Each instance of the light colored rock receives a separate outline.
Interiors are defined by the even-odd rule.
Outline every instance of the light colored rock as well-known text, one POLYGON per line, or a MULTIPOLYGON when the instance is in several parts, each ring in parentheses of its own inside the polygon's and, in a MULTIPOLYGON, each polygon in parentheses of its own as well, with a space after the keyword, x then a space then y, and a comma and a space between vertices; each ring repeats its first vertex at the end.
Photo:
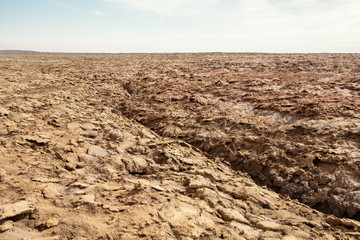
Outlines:
POLYGON ((12 221, 10 220, 8 220, 4 222, 0 225, 0 233, 4 232, 11 229, 12 227, 13 229, 13 225, 14 225, 12 221))
POLYGON ((121 189, 122 187, 119 183, 113 182, 108 182, 110 183, 105 183, 100 185, 99 187, 103 190, 108 191, 116 191, 121 189))
POLYGON ((285 226, 282 225, 272 221, 262 221, 258 222, 256 226, 259 228, 264 229, 262 230, 275 231, 281 231, 285 230, 285 226))
POLYGON ((60 220, 54 217, 46 218, 48 217, 39 217, 41 218, 37 219, 35 225, 38 230, 43 231, 50 228, 57 226, 59 224, 60 220))
POLYGON ((244 236, 245 239, 260 239, 261 234, 263 231, 259 229, 254 228, 247 224, 241 223, 235 221, 231 221, 230 224, 236 231, 240 233, 241 236, 244 236))
POLYGON ((270 240, 281 239, 282 238, 282 234, 281 234, 278 232, 268 231, 266 231, 262 233, 261 238, 262 239, 266 240, 270 240))
POLYGON ((190 189, 194 189, 210 187, 210 183, 203 177, 202 176, 198 176, 194 179, 191 179, 188 186, 190 189))
POLYGON ((101 128, 91 123, 83 123, 85 124, 81 124, 80 126, 83 130, 88 131, 94 131, 99 129, 101 128))
POLYGON ((94 157, 101 158, 105 157, 111 154, 110 153, 109 151, 105 149, 100 146, 90 146, 92 147, 88 148, 87 153, 88 154, 94 157))
POLYGON ((70 132, 75 132, 79 131, 80 127, 80 123, 76 122, 70 122, 72 123, 68 123, 67 126, 68 130, 72 131, 70 132))
POLYGON ((160 192, 165 191, 165 189, 157 185, 152 185, 151 187, 155 190, 160 191, 160 192))
POLYGON ((88 138, 95 138, 97 137, 99 133, 96 131, 83 131, 85 132, 81 132, 81 135, 88 138))
POLYGON ((49 143, 51 139, 51 137, 46 135, 40 135, 36 136, 31 135, 27 136, 22 137, 27 141, 33 143, 39 144, 40 145, 44 145, 49 143))
POLYGON ((111 140, 109 141, 117 142, 121 141, 123 138, 124 137, 122 132, 118 130, 111 130, 107 135, 107 139, 111 140))
POLYGON ((96 159, 95 157, 88 154, 80 154, 78 157, 78 159, 79 161, 84 163, 87 164, 92 164, 96 159))
POLYGON ((301 239, 295 236, 289 235, 287 235, 282 238, 280 239, 285 240, 299 240, 301 239))
POLYGON ((137 155, 129 157, 127 157, 123 158, 122 160, 125 165, 126 169, 130 172, 128 173, 142 174, 147 172, 148 170, 148 164, 146 160, 142 157, 137 155))
POLYGON ((76 170, 76 164, 69 162, 65 164, 65 169, 69 171, 73 171, 76 170))
POLYGON ((90 204, 94 204, 96 203, 95 200, 95 195, 91 194, 88 194, 81 197, 81 202, 84 203, 90 204))
POLYGON ((114 206, 105 204, 105 205, 102 206, 102 208, 108 210, 112 212, 118 212, 126 210, 130 207, 126 206, 114 206))
POLYGON ((225 221, 236 221, 242 223, 250 224, 250 223, 241 213, 234 209, 225 208, 221 207, 219 207, 218 206, 217 211, 225 221))
POLYGON ((343 218, 345 219, 335 217, 335 216, 330 215, 326 218, 326 222, 330 224, 331 225, 336 226, 340 225, 353 228, 356 231, 360 231, 360 222, 350 219, 343 218))
POLYGON ((200 210, 194 206, 187 203, 183 203, 175 200, 174 202, 166 205, 159 211, 159 215, 162 220, 168 222, 171 227, 175 233, 177 238, 190 239, 195 239, 200 238, 201 234, 205 233, 207 228, 212 229, 214 226, 214 222, 210 218, 206 217, 207 216, 204 212, 203 215, 199 216, 200 210))
POLYGON ((4 181, 6 174, 5 170, 1 169, 0 170, 0 182, 4 181))
POLYGON ((58 225, 60 221, 59 220, 59 219, 52 217, 50 218, 46 221, 46 224, 49 229, 50 228, 58 225))
POLYGON ((0 117, 4 116, 8 116, 9 112, 6 108, 0 107, 0 117))
POLYGON ((1 206, 0 207, 0 221, 7 219, 7 218, 16 217, 16 216, 25 214, 30 213, 35 209, 29 202, 25 201, 20 201, 15 203, 9 204, 5 204, 1 206))

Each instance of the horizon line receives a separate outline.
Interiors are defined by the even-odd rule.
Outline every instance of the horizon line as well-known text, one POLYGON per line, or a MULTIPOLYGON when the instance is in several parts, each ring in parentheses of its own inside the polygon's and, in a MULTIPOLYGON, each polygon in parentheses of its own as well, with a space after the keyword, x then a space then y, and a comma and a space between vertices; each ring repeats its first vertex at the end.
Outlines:
POLYGON ((110 55, 133 54, 360 54, 360 52, 270 52, 272 51, 267 52, 245 51, 201 51, 197 52, 187 51, 162 52, 104 52, 78 52, 64 51, 66 52, 60 51, 43 51, 33 50, 11 49, 0 49, 0 55, 46 55, 55 54, 53 55, 60 54, 69 55, 73 54, 78 55, 110 55))

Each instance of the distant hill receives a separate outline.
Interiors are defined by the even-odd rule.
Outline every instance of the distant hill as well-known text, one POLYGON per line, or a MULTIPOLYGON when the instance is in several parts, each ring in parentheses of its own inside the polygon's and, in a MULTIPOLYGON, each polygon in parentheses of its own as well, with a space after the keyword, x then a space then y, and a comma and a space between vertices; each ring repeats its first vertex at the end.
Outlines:
POLYGON ((0 55, 65 55, 88 55, 96 54, 106 55, 111 53, 80 53, 62 52, 45 52, 26 50, 0 50, 0 55))
POLYGON ((22 50, 0 50, 0 55, 65 55, 63 54, 68 55, 105 55, 120 54, 122 53, 85 53, 87 52, 81 53, 63 52, 42 52, 38 51, 22 50))
POLYGON ((259 55, 257 54, 266 55, 280 55, 284 54, 293 55, 301 54, 308 55, 333 55, 335 54, 356 55, 360 54, 360 53, 279 53, 257 52, 187 52, 189 53, 184 52, 154 53, 139 52, 129 53, 125 53, 117 52, 112 53, 90 52, 46 52, 26 50, 0 50, 0 55, 112 55, 127 54, 131 55, 136 54, 134 55, 141 54, 139 55, 146 54, 155 54, 153 55, 162 54, 211 54, 218 55, 216 54, 241 55, 259 55))
POLYGON ((25 50, 0 50, 0 55, 32 55, 43 54, 47 54, 44 52, 31 51, 25 50))

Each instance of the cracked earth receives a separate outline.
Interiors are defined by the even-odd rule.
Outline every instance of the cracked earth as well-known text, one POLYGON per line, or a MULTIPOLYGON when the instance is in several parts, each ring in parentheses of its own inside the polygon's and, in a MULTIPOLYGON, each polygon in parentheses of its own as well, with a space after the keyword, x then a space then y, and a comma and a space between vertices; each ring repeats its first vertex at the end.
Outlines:
POLYGON ((135 54, 131 55, 62 55, 0 56, 0 239, 226 239, 360 239, 360 55, 326 54, 304 55, 245 54, 135 54))

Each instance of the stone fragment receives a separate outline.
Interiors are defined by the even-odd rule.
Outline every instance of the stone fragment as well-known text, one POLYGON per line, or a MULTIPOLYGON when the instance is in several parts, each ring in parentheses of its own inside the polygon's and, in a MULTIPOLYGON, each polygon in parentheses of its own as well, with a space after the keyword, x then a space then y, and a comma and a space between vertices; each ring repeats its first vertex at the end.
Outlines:
POLYGON ((81 202, 84 203, 92 204, 96 204, 95 199, 95 195, 91 194, 87 194, 89 195, 85 195, 81 197, 81 202))
POLYGON ((97 137, 99 133, 96 131, 85 131, 80 134, 83 136, 89 138, 95 138, 97 137))
MULTIPOLYGON (((206 228, 213 228, 214 222, 210 218, 206 217, 195 218, 194 216, 199 216, 200 212, 199 208, 191 204, 175 200, 164 206, 158 213, 161 220, 167 222, 171 227, 174 232, 177 239, 200 239, 200 236, 204 233, 206 228)), ((207 216, 205 212, 200 215, 207 216)))
POLYGON ((20 201, 15 203, 9 204, 5 204, 1 206, 0 207, 0 221, 10 218, 25 214, 33 212, 35 208, 28 202, 26 201, 20 201))
POLYGON ((242 223, 250 224, 250 223, 241 213, 234 209, 225 208, 221 207, 219 207, 218 206, 217 211, 225 221, 236 221, 242 223))
POLYGON ((281 233, 277 232, 270 231, 266 231, 261 235, 261 239, 268 240, 272 240, 279 239, 283 238, 281 236, 281 233))
POLYGON ((68 130, 72 131, 70 132, 75 132, 79 130, 80 126, 81 125, 77 122, 70 122, 72 123, 68 123, 67 126, 68 130))
POLYGON ((93 163, 96 159, 95 157, 88 154, 82 154, 78 156, 78 160, 81 162, 86 163, 84 164, 89 164, 93 163))
MULTIPOLYGON (((295 230, 295 231, 293 230, 286 234, 286 236, 295 236, 297 240, 298 239, 312 239, 312 237, 310 233, 302 230, 301 229, 299 230, 295 230)), ((328 237, 328 238, 325 239, 332 239, 328 237)), ((322 227, 318 228, 321 229, 321 228, 322 227)))
POLYGON ((105 149, 100 146, 95 146, 95 145, 88 148, 87 153, 88 154, 94 157, 99 158, 103 158, 111 154, 110 153, 109 151, 105 149))
POLYGON ((76 165, 76 169, 80 169, 85 167, 87 165, 83 162, 76 162, 75 165, 76 165))
POLYGON ((129 207, 125 206, 121 206, 123 207, 109 205, 107 204, 106 204, 102 206, 102 208, 108 210, 112 212, 118 212, 123 211, 127 208, 129 207))
POLYGON ((82 189, 84 189, 88 187, 88 185, 84 183, 78 182, 73 183, 71 185, 72 187, 76 187, 82 189))
POLYGON ((2 107, 0 107, 0 117, 4 116, 8 116, 9 112, 6 108, 2 107))
POLYGON ((282 225, 272 221, 262 221, 258 222, 256 226, 259 228, 264 229, 262 230, 275 231, 281 231, 285 230, 285 226, 282 225))
POLYGON ((48 120, 47 124, 48 122, 48 124, 58 128, 61 127, 61 120, 55 119, 50 119, 52 120, 48 120))
POLYGON ((91 123, 85 123, 80 126, 83 130, 87 131, 91 131, 98 130, 99 128, 99 127, 91 123))
POLYGON ((344 218, 340 218, 330 215, 326 218, 326 222, 330 224, 331 225, 336 226, 341 225, 347 227, 352 228, 356 231, 360 231, 360 222, 353 220, 344 218))
POLYGON ((46 184, 46 187, 41 191, 44 198, 47 199, 56 199, 60 197, 65 193, 66 189, 66 187, 58 184, 53 184, 49 183, 51 184, 46 184))
POLYGON ((78 190, 74 190, 73 193, 73 194, 78 195, 85 195, 86 193, 86 191, 85 190, 81 190, 77 189, 78 190))
POLYGON ((138 145, 134 146, 132 146, 126 149, 126 151, 132 154, 146 154, 147 150, 145 147, 138 145))
POLYGON ((231 186, 219 184, 218 186, 217 186, 219 190, 228 194, 232 196, 233 198, 237 199, 246 200, 249 196, 250 194, 243 188, 236 188, 231 186))
POLYGON ((201 176, 197 176, 195 179, 191 179, 188 186, 191 189, 196 189, 200 188, 209 187, 210 185, 210 184, 205 178, 201 176))
POLYGON ((76 170, 76 165, 73 163, 71 163, 69 162, 65 164, 65 169, 69 171, 73 171, 76 170))
POLYGON ((146 160, 143 157, 139 156, 133 156, 131 157, 127 157, 123 159, 122 160, 125 165, 125 168, 130 172, 128 173, 142 174, 146 173, 148 170, 148 164, 146 160))
POLYGON ((282 240, 298 240, 301 239, 296 237, 296 236, 289 235, 287 235, 283 237, 282 240))
POLYGON ((233 221, 229 223, 230 225, 231 226, 243 236, 244 236, 245 239, 260 239, 260 236, 263 231, 260 230, 252 227, 247 224, 237 222, 233 221))
POLYGON ((46 224, 49 229, 50 228, 58 225, 59 223, 59 219, 52 217, 50 218, 46 221, 46 224))
POLYGON ((4 232, 11 229, 12 227, 13 229, 13 222, 10 220, 8 220, 4 222, 0 225, 0 233, 4 232))
POLYGON ((54 178, 50 178, 39 176, 34 176, 36 177, 31 177, 31 180, 35 182, 48 183, 58 183, 62 180, 54 178))
POLYGON ((51 139, 51 137, 46 135, 31 136, 30 134, 30 136, 26 136, 22 137, 25 138, 23 139, 29 142, 34 143, 38 145, 44 145, 49 143, 51 139))
POLYGON ((109 132, 106 137, 107 139, 114 142, 118 142, 122 140, 123 138, 123 133, 117 130, 113 130, 109 132))
POLYGON ((155 190, 160 191, 161 192, 166 190, 161 187, 157 185, 153 185, 151 187, 155 190))
POLYGON ((114 182, 108 182, 110 183, 105 183, 101 185, 100 184, 101 189, 105 190, 106 191, 116 191, 122 188, 123 187, 119 184, 114 182))
POLYGON ((55 150, 54 154, 56 158, 65 162, 67 161, 65 156, 59 152, 60 151, 55 150))
POLYGON ((6 174, 6 172, 2 169, 0 169, 0 182, 3 182, 5 178, 6 174))
MULTIPOLYGON (((8 128, 2 124, 1 126, 0 124, 0 135, 5 135, 9 133, 8 128)), ((0 143, 1 145, 5 145, 5 143, 1 141, 0 143)))
POLYGON ((36 225, 35 223, 36 228, 40 231, 43 231, 50 228, 57 226, 59 223, 59 219, 55 218, 56 217, 51 217, 47 219, 44 219, 44 217, 40 217, 42 218, 38 219, 36 225))

